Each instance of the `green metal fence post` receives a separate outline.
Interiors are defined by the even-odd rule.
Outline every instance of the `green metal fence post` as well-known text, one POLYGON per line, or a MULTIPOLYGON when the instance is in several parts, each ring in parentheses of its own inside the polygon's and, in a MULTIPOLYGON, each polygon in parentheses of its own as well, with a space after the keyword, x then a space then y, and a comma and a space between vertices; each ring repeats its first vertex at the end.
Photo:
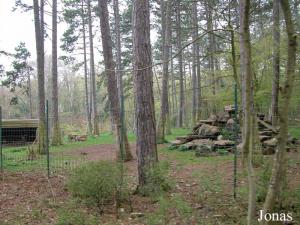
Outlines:
POLYGON ((49 146, 49 113, 48 104, 48 100, 46 100, 46 147, 47 161, 47 165, 48 179, 50 176, 50 161, 49 146))
POLYGON ((235 121, 234 126, 235 139, 234 152, 234 174, 233 191, 233 195, 234 199, 236 199, 236 195, 237 181, 237 154, 238 136, 238 117, 237 119, 238 105, 237 88, 237 84, 235 84, 234 91, 234 105, 235 109, 234 118, 235 121))
POLYGON ((2 108, 0 105, 0 157, 1 169, 1 173, 3 173, 3 166, 4 168, 3 163, 3 156, 2 141, 2 108))

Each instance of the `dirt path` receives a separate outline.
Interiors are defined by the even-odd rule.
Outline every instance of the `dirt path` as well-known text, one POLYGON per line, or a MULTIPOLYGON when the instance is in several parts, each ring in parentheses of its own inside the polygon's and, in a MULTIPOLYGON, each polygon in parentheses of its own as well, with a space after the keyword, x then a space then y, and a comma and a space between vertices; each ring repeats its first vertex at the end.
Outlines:
MULTIPOLYGON (((231 161, 222 159, 210 162, 205 160, 197 163, 197 160, 192 163, 183 163, 174 159, 170 153, 161 153, 159 150, 159 159, 169 161, 171 166, 170 171, 170 176, 175 182, 170 195, 179 194, 188 202, 199 218, 211 218, 211 224, 220 224, 225 225, 238 224, 239 218, 245 217, 246 205, 240 204, 235 205, 232 201, 232 172, 233 170, 231 161)), ((58 209, 65 208, 70 198, 65 186, 67 174, 54 174, 49 181, 45 175, 45 171, 41 172, 4 173, 4 180, 0 181, 0 225, 7 225, 23 224, 34 225, 54 225, 58 217, 58 209)), ((79 156, 83 156, 92 161, 103 160, 114 160, 116 153, 116 145, 102 144, 64 152, 66 155, 79 156)), ((152 212, 158 208, 158 204, 146 198, 134 195, 132 198, 133 211, 147 213, 152 212)), ((103 218, 106 221, 114 221, 113 224, 142 224, 139 218, 131 219, 128 213, 121 221, 116 222, 114 209, 108 207, 103 218)), ((137 182, 137 162, 134 160, 125 164, 128 169, 128 173, 134 186, 137 182)), ((299 172, 300 164, 296 162, 288 173, 293 173, 293 186, 298 186, 300 178, 299 172)), ((239 188, 245 185, 245 181, 239 179, 239 188)), ((175 211, 171 217, 176 220, 178 216, 175 211)), ((131 145, 132 152, 135 156, 135 146, 131 145)), ((192 222, 193 217, 188 224, 203 224, 201 223, 192 222)), ((92 209, 82 209, 88 211, 92 209)), ((299 160, 299 154, 296 155, 299 160)), ((129 210, 125 208, 126 213, 129 210)))

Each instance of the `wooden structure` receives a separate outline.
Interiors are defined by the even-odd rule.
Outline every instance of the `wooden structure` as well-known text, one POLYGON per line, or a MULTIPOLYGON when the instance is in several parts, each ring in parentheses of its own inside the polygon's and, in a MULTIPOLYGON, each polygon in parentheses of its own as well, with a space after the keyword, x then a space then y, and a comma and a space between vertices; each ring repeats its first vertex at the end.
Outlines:
POLYGON ((14 146, 19 146, 28 144, 34 142, 37 136, 38 120, 36 119, 10 119, 8 120, 2 120, 2 143, 3 145, 14 146))

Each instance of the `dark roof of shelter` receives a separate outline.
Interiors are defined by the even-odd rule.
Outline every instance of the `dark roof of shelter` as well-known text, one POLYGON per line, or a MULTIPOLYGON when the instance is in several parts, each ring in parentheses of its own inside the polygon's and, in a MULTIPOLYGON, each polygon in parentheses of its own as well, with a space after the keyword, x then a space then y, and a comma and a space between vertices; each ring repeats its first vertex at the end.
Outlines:
POLYGON ((2 128, 37 128, 38 126, 38 119, 8 119, 6 120, 2 120, 2 128))

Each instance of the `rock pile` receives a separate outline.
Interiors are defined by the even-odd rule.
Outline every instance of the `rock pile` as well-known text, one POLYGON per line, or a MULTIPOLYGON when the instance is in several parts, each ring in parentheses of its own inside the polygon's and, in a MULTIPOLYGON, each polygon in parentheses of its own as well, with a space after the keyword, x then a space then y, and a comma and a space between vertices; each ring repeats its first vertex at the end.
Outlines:
POLYGON ((234 114, 234 106, 226 106, 225 111, 220 113, 216 115, 212 115, 206 120, 200 120, 198 124, 193 128, 192 133, 186 136, 177 137, 175 141, 171 142, 170 149, 176 149, 182 151, 187 151, 194 150, 197 157, 224 154, 228 154, 228 152, 232 152, 235 143, 232 138, 235 124, 235 121, 231 118, 234 114))
MULTIPOLYGON (((220 155, 227 154, 233 151, 235 143, 235 120, 233 119, 235 111, 234 106, 230 105, 231 106, 225 106, 225 111, 216 115, 212 115, 206 120, 200 120, 197 125, 193 128, 192 133, 186 136, 177 137, 175 141, 171 142, 169 149, 176 149, 182 151, 187 151, 194 150, 196 155, 200 157, 203 156, 220 155)), ((258 122, 259 136, 262 146, 262 153, 265 155, 274 154, 278 141, 277 137, 278 133, 278 129, 273 127, 270 122, 266 121, 264 115, 258 113, 257 120, 258 122)), ((288 142, 288 150, 298 143, 300 143, 300 141, 290 136, 288 142)), ((241 134, 238 132, 237 142, 239 151, 241 148, 241 134)), ((240 130, 238 123, 237 125, 238 130, 240 130)))

